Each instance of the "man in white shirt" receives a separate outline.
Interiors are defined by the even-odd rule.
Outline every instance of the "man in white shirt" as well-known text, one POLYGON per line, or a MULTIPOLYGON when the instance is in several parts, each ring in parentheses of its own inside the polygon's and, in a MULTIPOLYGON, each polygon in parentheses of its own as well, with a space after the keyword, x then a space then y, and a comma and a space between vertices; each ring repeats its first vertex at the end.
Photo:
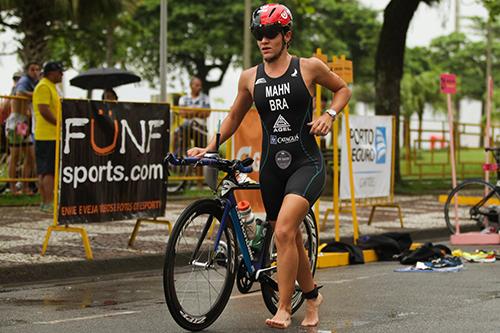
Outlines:
POLYGON ((207 143, 207 119, 211 112, 207 110, 194 110, 190 108, 202 108, 205 109, 210 108, 210 103, 209 96, 202 92, 202 82, 199 77, 193 76, 190 82, 191 93, 183 96, 179 100, 179 106, 188 108, 190 109, 179 109, 179 115, 185 119, 175 132, 174 146, 178 147, 181 146, 181 154, 185 154, 188 147, 197 146, 205 146, 207 143))

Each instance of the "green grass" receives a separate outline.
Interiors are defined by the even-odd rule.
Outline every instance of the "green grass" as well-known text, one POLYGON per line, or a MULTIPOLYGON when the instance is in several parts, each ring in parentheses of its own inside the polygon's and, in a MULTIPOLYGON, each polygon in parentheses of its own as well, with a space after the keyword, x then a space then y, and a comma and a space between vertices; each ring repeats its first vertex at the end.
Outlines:
MULTIPOLYGON (((411 154, 410 169, 407 160, 403 150, 400 160, 401 164, 400 168, 403 179, 426 179, 447 178, 451 179, 451 164, 449 156, 449 150, 445 149, 433 150, 435 151, 426 150, 422 150, 415 154, 411 154)), ((461 179, 483 177, 482 165, 485 159, 485 153, 483 149, 462 149, 456 153, 457 178, 461 179)), ((491 156, 490 160, 494 160, 491 156)))
POLYGON ((28 195, 18 195, 14 196, 9 193, 4 193, 0 194, 0 207, 11 206, 36 206, 40 204, 41 200, 40 195, 38 194, 30 196, 28 195))
POLYGON ((423 180, 404 180, 400 183, 395 185, 395 195, 417 195, 444 194, 449 193, 452 187, 451 179, 427 179, 423 180))
POLYGON ((182 191, 178 193, 168 194, 167 197, 167 201, 171 199, 195 199, 202 198, 211 197, 213 196, 213 192, 209 189, 204 188, 199 190, 196 186, 192 186, 192 187, 186 190, 182 191))

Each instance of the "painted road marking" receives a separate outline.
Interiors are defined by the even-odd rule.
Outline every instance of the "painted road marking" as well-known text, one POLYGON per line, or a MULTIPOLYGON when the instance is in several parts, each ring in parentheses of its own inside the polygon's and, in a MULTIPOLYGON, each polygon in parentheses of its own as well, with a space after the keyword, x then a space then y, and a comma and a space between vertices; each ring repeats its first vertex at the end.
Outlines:
POLYGON ((257 292, 261 290, 257 290, 257 291, 251 293, 238 295, 231 296, 230 299, 237 299, 250 297, 257 296, 261 296, 261 293, 257 292))
POLYGON ((35 322, 32 324, 45 324, 43 325, 52 324, 56 324, 68 322, 85 320, 96 319, 101 318, 118 316, 127 315, 138 313, 142 312, 140 311, 127 311, 123 312, 118 312, 99 315, 88 316, 84 317, 69 318, 60 320, 56 320, 43 322, 35 322))
MULTIPOLYGON (((368 279, 380 276, 388 275, 390 273, 379 273, 381 274, 376 274, 364 276, 359 276, 351 279, 347 279, 331 281, 325 280, 326 281, 320 280, 316 282, 319 282, 317 283, 322 285, 327 284, 340 284, 348 282, 352 282, 357 280, 361 280, 368 279)), ((231 296, 230 299, 238 299, 256 296, 260 296, 261 294, 259 289, 255 291, 248 294, 243 294, 231 296)))
POLYGON ((365 276, 359 276, 351 279, 347 279, 330 281, 324 281, 322 280, 318 281, 318 284, 340 284, 348 282, 352 282, 357 280, 361 280, 368 279, 380 276, 388 275, 390 273, 379 273, 381 274, 376 274, 365 276))

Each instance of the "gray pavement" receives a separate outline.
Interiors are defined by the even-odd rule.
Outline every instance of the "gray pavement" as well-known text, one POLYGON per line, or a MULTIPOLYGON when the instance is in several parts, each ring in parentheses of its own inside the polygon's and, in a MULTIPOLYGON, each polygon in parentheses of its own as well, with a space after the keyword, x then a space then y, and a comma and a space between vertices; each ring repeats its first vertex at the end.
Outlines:
MULTIPOLYGON (((51 216, 42 213, 35 207, 0 207, 0 285, 12 284, 69 277, 134 271, 159 268, 162 264, 162 260, 168 235, 167 227, 163 225, 144 223, 141 228, 133 249, 126 246, 136 220, 107 222, 82 225, 88 232, 94 256, 93 262, 85 260, 84 248, 79 234, 69 233, 54 233, 51 238, 46 256, 40 256, 43 241, 47 228, 52 223, 51 216)), ((443 209, 436 196, 429 195, 416 197, 408 196, 398 196, 397 200, 403 210, 405 228, 400 228, 396 208, 381 208, 377 210, 373 224, 368 227, 367 222, 371 207, 361 207, 357 209, 361 235, 381 233, 391 231, 403 231, 410 232, 414 240, 447 235, 443 218, 443 209)), ((172 200, 167 205, 165 219, 174 222, 189 202, 172 200)), ((344 212, 341 216, 340 234, 343 240, 351 240, 353 233, 351 213, 344 212)), ((325 229, 320 232, 321 242, 333 239, 333 215, 330 214, 325 229)), ((332 202, 325 199, 320 204, 321 220, 327 208, 333 207, 332 202)))
MULTIPOLYGON (((452 273, 395 273, 394 269, 402 266, 394 262, 378 262, 366 264, 317 270, 316 280, 325 286, 321 291, 325 297, 320 313, 321 322, 318 328, 306 330, 299 327, 304 314, 303 306, 294 316, 292 326, 283 332, 363 332, 380 333, 401 332, 411 333, 430 332, 500 332, 500 323, 497 314, 500 303, 500 263, 466 264, 463 271, 452 273)), ((184 332, 172 319, 164 302, 161 272, 152 271, 139 273, 111 275, 101 277, 59 280, 50 283, 0 289, 0 329, 2 333, 17 332, 74 332, 184 332)), ((206 332, 277 332, 263 325, 264 320, 270 316, 265 307, 257 285, 251 294, 242 295, 234 288, 232 296, 222 315, 206 332)))

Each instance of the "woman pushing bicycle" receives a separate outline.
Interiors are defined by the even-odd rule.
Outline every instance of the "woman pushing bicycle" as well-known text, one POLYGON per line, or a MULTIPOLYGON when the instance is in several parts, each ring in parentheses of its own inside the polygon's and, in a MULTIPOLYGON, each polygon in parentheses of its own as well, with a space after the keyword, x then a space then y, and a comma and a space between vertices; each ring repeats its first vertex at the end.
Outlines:
MULTIPOLYGON (((278 328, 287 328, 291 322, 291 299, 297 280, 307 301, 305 318, 302 322, 302 326, 316 326, 319 321, 318 313, 322 298, 313 279, 307 255, 304 249, 299 227, 309 209, 319 197, 324 187, 326 178, 325 163, 315 140, 314 135, 324 136, 329 133, 334 120, 350 99, 351 92, 343 80, 335 74, 319 59, 294 57, 288 51, 293 35, 292 29, 293 21, 292 14, 288 8, 279 4, 266 4, 254 11, 250 28, 263 57, 263 63, 242 72, 238 85, 238 93, 230 112, 223 122, 220 131, 220 143, 230 138, 239 126, 245 115, 254 102, 260 116, 263 135, 260 174, 261 191, 268 220, 274 225, 277 253, 277 268, 279 296, 278 309, 274 317, 265 321, 268 326, 278 328), (313 119, 313 97, 315 84, 320 84, 334 93, 330 108, 319 118, 313 119)), ((216 139, 215 138, 204 148, 195 147, 189 150, 188 155, 192 157, 202 157, 208 152, 216 151, 216 139)))

